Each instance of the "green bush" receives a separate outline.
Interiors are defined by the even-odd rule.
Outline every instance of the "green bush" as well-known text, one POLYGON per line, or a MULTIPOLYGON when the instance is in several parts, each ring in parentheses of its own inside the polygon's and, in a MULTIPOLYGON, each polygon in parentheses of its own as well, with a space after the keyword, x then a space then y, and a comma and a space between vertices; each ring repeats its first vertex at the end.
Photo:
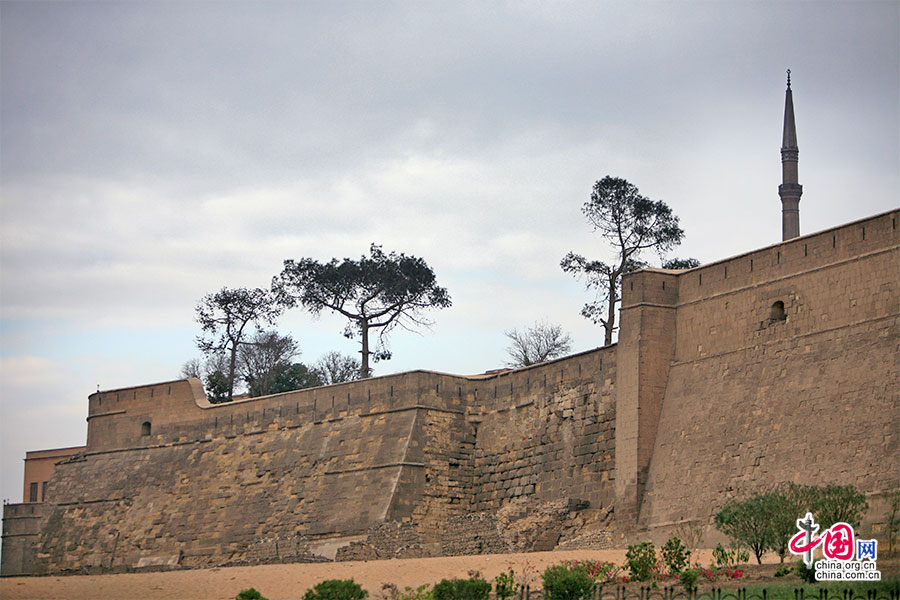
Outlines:
POLYGON ((501 573, 495 577, 495 591, 497 598, 502 599, 511 597, 515 595, 518 588, 513 569, 510 568, 507 573, 501 573))
POLYGON ((235 600, 267 600, 263 595, 254 588, 250 588, 241 591, 235 598, 235 600))
POLYGON ((656 553, 655 548, 652 542, 644 542, 644 543, 629 546, 626 555, 626 565, 629 570, 631 581, 645 581, 651 578, 652 569, 656 566, 656 553))
POLYGON ((432 590, 428 590, 428 584, 423 584, 414 589, 407 585, 402 593, 401 591, 398 596, 399 600, 433 600, 433 594, 432 590))
POLYGON ((749 561, 749 552, 734 545, 731 549, 727 549, 718 543, 717 546, 713 551, 713 566, 716 568, 733 568, 739 564, 743 564, 749 561))
POLYGON ((362 600, 368 596, 368 592, 362 589, 360 585, 355 583, 353 579, 345 580, 332 579, 321 582, 311 589, 307 590, 302 600, 362 600))
POLYGON ((792 572, 792 567, 788 565, 783 564, 778 567, 774 573, 774 577, 782 577, 788 575, 792 572))
POLYGON ((812 568, 808 567, 803 561, 798 562, 793 569, 795 574, 797 574, 805 583, 816 583, 815 576, 814 578, 816 564, 818 560, 813 562, 812 568))
POLYGON ((594 589, 594 580, 583 566, 575 564, 561 564, 549 567, 544 571, 542 578, 545 596, 546 600, 587 600, 591 595, 594 589))
POLYGON ((696 588, 696 583, 699 575, 697 569, 685 569, 680 573, 679 578, 686 592, 689 594, 696 588))
POLYGON ((433 591, 434 600, 488 600, 491 589, 491 584, 482 579, 476 578, 468 579, 453 579, 449 580, 445 579, 434 586, 433 591))
POLYGON ((663 560, 670 574, 679 574, 688 566, 691 552, 687 549, 678 537, 673 536, 668 539, 666 543, 661 549, 663 560))

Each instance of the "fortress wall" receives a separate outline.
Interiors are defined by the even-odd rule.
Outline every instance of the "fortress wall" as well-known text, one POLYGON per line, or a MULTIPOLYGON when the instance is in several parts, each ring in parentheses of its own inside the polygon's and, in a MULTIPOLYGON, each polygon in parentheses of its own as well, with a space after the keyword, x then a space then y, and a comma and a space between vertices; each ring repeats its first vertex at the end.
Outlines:
POLYGON ((676 317, 676 343, 638 524, 654 529, 683 520, 706 519, 730 499, 742 497, 774 484, 791 481, 806 484, 853 484, 876 500, 865 527, 877 534, 883 514, 877 505, 878 493, 898 483, 896 460, 900 455, 900 389, 900 235, 896 211, 682 274, 676 317), (784 301, 785 320, 770 319, 772 302, 784 301), (703 273, 703 297, 699 296, 699 271, 703 273), (754 272, 748 271, 751 256, 754 260, 754 272))
POLYGON ((237 435, 228 434, 132 450, 96 452, 58 466, 51 483, 52 493, 40 540, 38 558, 49 572, 87 567, 128 568, 158 564, 188 566, 246 560, 249 546, 271 536, 288 539, 299 534, 314 537, 360 534, 399 510, 393 501, 407 469, 408 451, 414 441, 416 418, 421 409, 398 409, 279 428, 267 427, 237 435))
POLYGON ((477 431, 474 452, 474 486, 472 490, 472 511, 496 510, 514 499, 531 497, 541 500, 557 500, 571 497, 589 501, 596 507, 607 505, 611 502, 615 454, 614 442, 616 361, 615 347, 608 347, 526 369, 499 375, 486 386, 490 393, 478 407, 477 416, 473 417, 477 431))
POLYGON ((232 435, 267 427, 294 426, 344 417, 419 405, 462 411, 465 405, 462 389, 466 384, 466 378, 420 371, 406 373, 219 404, 209 404, 198 379, 193 379, 94 393, 89 398, 88 435, 87 452, 140 447, 210 438, 219 435, 232 435), (143 423, 150 423, 151 435, 142 435, 143 423))

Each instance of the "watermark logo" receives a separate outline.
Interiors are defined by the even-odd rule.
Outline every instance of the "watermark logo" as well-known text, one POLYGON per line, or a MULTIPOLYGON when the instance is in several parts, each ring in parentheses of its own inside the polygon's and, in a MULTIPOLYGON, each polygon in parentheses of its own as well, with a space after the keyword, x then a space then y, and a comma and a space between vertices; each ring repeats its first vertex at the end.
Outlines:
POLYGON ((852 525, 842 522, 836 523, 819 535, 820 524, 815 523, 812 514, 808 512, 803 518, 797 519, 798 532, 789 541, 789 549, 792 554, 802 556, 807 568, 815 569, 815 580, 823 581, 881 580, 881 573, 876 569, 877 549, 877 540, 856 539, 852 525), (813 552, 820 547, 825 560, 814 561, 813 552))

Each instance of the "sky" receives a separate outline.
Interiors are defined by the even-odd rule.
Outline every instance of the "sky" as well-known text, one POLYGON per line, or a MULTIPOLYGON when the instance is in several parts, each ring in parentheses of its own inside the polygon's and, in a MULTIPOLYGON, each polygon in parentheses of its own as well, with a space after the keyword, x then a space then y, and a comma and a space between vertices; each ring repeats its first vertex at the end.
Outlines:
MULTIPOLYGON (((507 361, 505 331, 547 320, 572 334, 574 352, 602 346, 603 330, 578 314, 591 295, 558 265, 569 250, 603 260, 614 256, 580 213, 594 182, 607 175, 626 178, 651 199, 665 201, 681 219, 685 242, 667 257, 694 257, 706 263, 780 241, 780 152, 786 69, 791 69, 800 156, 802 235, 896 208, 900 202, 900 2, 515 2, 1 2, 0 21, 0 498, 21 502, 24 451, 84 444, 88 395, 94 391, 177 379, 182 363, 198 356, 194 307, 202 296, 224 287, 267 287, 286 259, 360 257, 372 244, 424 258, 451 296, 454 306, 429 314, 435 325, 417 332, 398 331, 391 339, 392 360, 375 364, 376 376, 420 368, 469 375, 504 366, 507 361)), ((355 355, 359 348, 342 336, 343 319, 326 313, 316 318, 296 308, 280 318, 277 329, 297 339, 307 363, 332 350, 355 355)))

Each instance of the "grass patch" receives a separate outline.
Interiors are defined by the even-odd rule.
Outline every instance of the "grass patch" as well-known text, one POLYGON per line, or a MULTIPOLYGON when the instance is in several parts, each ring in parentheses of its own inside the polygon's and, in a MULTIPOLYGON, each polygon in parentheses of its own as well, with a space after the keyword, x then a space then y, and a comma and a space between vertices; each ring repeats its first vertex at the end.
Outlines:
MULTIPOLYGON (((745 587, 748 598, 754 595, 762 597, 762 590, 766 589, 766 600, 795 600, 795 590, 802 589, 805 598, 815 599, 819 597, 820 590, 826 590, 828 599, 843 599, 845 590, 850 590, 853 598, 866 598, 868 594, 874 593, 877 599, 890 598, 892 592, 900 591, 900 578, 892 577, 881 581, 865 582, 825 582, 816 584, 786 583, 755 583, 745 587)), ((701 595, 707 592, 701 589, 701 595)), ((731 590, 722 590, 724 594, 731 590)))

